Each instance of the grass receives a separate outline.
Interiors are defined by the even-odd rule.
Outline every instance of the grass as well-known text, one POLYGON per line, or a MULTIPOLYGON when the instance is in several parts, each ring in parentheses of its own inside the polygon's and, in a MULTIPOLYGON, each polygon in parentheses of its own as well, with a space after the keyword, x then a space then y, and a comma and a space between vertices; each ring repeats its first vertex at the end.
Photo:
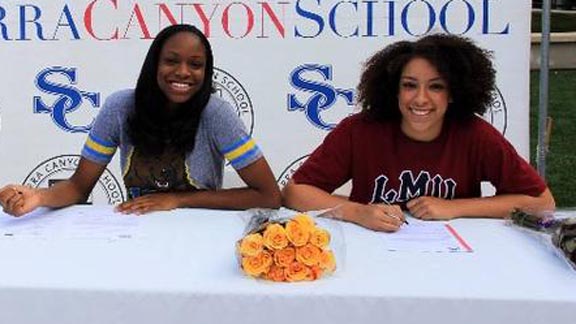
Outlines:
MULTIPOLYGON (((576 11, 568 12, 558 12, 552 11, 551 13, 550 26, 551 32, 576 32, 576 11)), ((539 33, 541 30, 541 11, 532 10, 532 19, 531 28, 532 32, 539 33)))
MULTIPOLYGON (((559 207, 576 207, 576 155, 575 151, 576 127, 576 70, 556 70, 549 73, 549 95, 548 114, 553 120, 553 126, 551 134, 549 150, 546 161, 546 179, 559 207)), ((538 140, 539 75, 539 71, 531 71, 530 82, 530 148, 532 164, 536 166, 536 147, 538 140)))

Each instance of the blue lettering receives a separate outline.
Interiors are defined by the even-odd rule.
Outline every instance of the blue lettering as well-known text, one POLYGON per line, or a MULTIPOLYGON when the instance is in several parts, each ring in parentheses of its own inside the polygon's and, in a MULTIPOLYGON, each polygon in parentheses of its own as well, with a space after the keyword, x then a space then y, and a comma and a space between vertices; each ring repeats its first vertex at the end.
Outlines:
POLYGON ((345 36, 338 32, 337 27, 336 19, 337 13, 338 8, 343 4, 348 3, 346 4, 351 4, 354 8, 357 13, 358 11, 358 3, 356 2, 343 2, 341 1, 334 6, 330 12, 329 17, 329 23, 331 28, 337 36, 348 38, 348 37, 357 36, 359 35, 359 29, 357 26, 355 29, 351 34, 345 36))
POLYGON ((364 1, 362 2, 366 4, 366 33, 361 36, 366 37, 375 37, 374 30, 374 24, 373 20, 374 10, 374 3, 377 3, 377 1, 364 1))
POLYGON ((296 68, 291 74, 290 79, 293 86, 298 89, 313 94, 306 103, 302 103, 294 94, 288 94, 288 111, 304 111, 308 120, 314 125, 325 130, 329 130, 335 127, 337 123, 328 123, 324 121, 320 115, 321 112, 329 108, 335 104, 338 96, 344 97, 348 105, 353 105, 354 95, 353 90, 340 89, 335 88, 328 84, 303 78, 303 74, 307 72, 312 72, 320 75, 324 81, 328 80, 332 80, 332 67, 313 64, 308 64, 296 68))
POLYGON ((36 86, 44 93, 61 96, 55 102, 53 106, 47 105, 40 96, 33 97, 34 113, 50 113, 53 120, 60 128, 73 133, 79 132, 86 133, 91 129, 93 122, 85 126, 75 126, 69 123, 65 115, 79 109, 84 98, 88 99, 93 107, 100 107, 100 94, 81 91, 73 86, 50 82, 48 79, 51 75, 56 74, 63 75, 69 80, 71 85, 76 85, 76 69, 72 68, 54 67, 40 72, 36 78, 36 86))
POLYGON ((430 32, 435 24, 436 20, 436 14, 434 9, 428 1, 424 0, 413 0, 405 6, 402 11, 401 16, 401 23, 405 31, 409 34, 413 36, 421 36, 430 32), (423 32, 419 34, 411 31, 408 23, 409 19, 408 18, 409 11, 412 5, 417 2, 423 2, 427 6, 428 12, 428 24, 427 29, 423 32))
POLYGON ((27 23, 32 23, 36 27, 36 31, 38 39, 42 40, 46 40, 43 35, 43 31, 42 26, 37 20, 41 17, 41 10, 39 7, 31 5, 21 5, 20 8, 20 36, 19 40, 32 40, 26 37, 26 27, 27 23), (27 20, 26 9, 30 7, 33 11, 34 15, 31 20, 27 20))
POLYGON ((65 5, 60 16, 55 30, 53 35, 52 36, 52 40, 57 40, 56 35, 58 33, 59 27, 64 26, 69 27, 71 31, 74 38, 75 39, 80 39, 79 33, 75 23, 68 7, 68 5, 65 5), (66 21, 66 23, 62 23, 63 17, 66 21))
POLYGON ((324 80, 332 80, 332 70, 330 66, 323 66, 310 64, 299 67, 291 73, 291 82, 293 86, 300 90, 316 94, 309 99, 307 103, 303 104, 293 94, 289 95, 288 102, 289 111, 300 110, 305 110, 307 118, 315 125, 320 125, 324 128, 329 129, 334 127, 335 125, 326 124, 321 118, 319 114, 321 110, 325 109, 334 104, 336 100, 336 93, 330 85, 319 82, 306 80, 301 76, 306 72, 317 72, 322 76, 324 80))
MULTIPOLYGON (((301 0, 298 0, 296 4, 296 10, 297 14, 304 18, 311 20, 317 23, 318 27, 316 34, 310 35, 305 35, 300 32, 297 26, 295 26, 295 37, 300 38, 314 38, 320 35, 324 29, 324 22, 323 18, 319 15, 309 11, 303 9, 300 5, 301 0)), ((316 0, 319 6, 321 0, 316 0)))
POLYGON ((383 2, 388 4, 388 8, 387 12, 389 12, 389 15, 387 16, 388 20, 388 33, 385 35, 390 36, 395 34, 395 2, 393 1, 384 1, 386 2, 383 2))
POLYGON ((3 40, 11 40, 8 35, 8 31, 7 27, 4 22, 2 22, 6 16, 6 12, 4 8, 1 5, 0 7, 0 24, 1 32, 3 40))
MULTIPOLYGON (((442 27, 445 32, 453 34, 459 34, 448 30, 446 18, 449 5, 454 2, 454 0, 450 0, 443 6, 440 12, 439 20, 442 27)), ((468 12, 467 18, 468 24, 466 28, 463 32, 459 33, 461 35, 466 34, 472 27, 475 21, 475 16, 474 9, 470 3, 465 0, 460 0, 465 3, 467 8, 468 12)))
POLYGON ((503 31, 497 32, 490 32, 489 29, 489 22, 490 12, 489 1, 491 0, 484 0, 483 5, 483 16, 482 33, 485 34, 509 34, 509 22, 506 26, 503 31))

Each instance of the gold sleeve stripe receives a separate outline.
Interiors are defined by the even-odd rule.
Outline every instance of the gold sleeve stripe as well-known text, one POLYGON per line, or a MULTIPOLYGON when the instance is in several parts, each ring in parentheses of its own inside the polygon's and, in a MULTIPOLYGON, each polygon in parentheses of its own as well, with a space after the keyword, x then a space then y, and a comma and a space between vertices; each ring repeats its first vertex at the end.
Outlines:
POLYGON ((247 141, 247 142, 235 149, 230 152, 225 154, 225 158, 230 161, 234 160, 253 149, 256 145, 253 139, 251 139, 247 141))
POLYGON ((113 155, 115 152, 116 148, 114 147, 107 147, 100 144, 96 142, 92 139, 89 136, 85 144, 87 147, 96 152, 105 155, 113 155))

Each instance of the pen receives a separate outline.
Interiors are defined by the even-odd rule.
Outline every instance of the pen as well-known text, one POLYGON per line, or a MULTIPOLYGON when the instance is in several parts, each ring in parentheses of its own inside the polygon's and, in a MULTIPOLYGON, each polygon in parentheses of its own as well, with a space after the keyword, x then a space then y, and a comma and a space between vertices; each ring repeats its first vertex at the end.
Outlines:
POLYGON ((405 218, 403 222, 403 223, 407 225, 409 225, 409 223, 405 218))
MULTIPOLYGON (((388 215, 393 217, 399 220, 401 219, 398 216, 389 214, 388 215)), ((387 200, 384 200, 384 203, 389 206, 391 206, 391 202, 390 204, 387 200)), ((409 225, 409 223, 405 218, 403 222, 403 223, 407 225, 409 225)))

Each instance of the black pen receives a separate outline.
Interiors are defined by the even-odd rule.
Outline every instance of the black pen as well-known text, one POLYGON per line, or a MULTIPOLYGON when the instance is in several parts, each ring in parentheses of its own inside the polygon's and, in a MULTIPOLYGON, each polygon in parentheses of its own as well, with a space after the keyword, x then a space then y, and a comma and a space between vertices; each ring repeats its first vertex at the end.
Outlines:
MULTIPOLYGON (((392 206, 392 204, 385 200, 384 199, 384 203, 389 206, 392 206)), ((400 218, 394 215, 388 214, 388 215, 393 217, 399 220, 400 220, 400 218)), ((407 225, 409 225, 409 223, 405 218, 403 222, 403 223, 407 225)))

